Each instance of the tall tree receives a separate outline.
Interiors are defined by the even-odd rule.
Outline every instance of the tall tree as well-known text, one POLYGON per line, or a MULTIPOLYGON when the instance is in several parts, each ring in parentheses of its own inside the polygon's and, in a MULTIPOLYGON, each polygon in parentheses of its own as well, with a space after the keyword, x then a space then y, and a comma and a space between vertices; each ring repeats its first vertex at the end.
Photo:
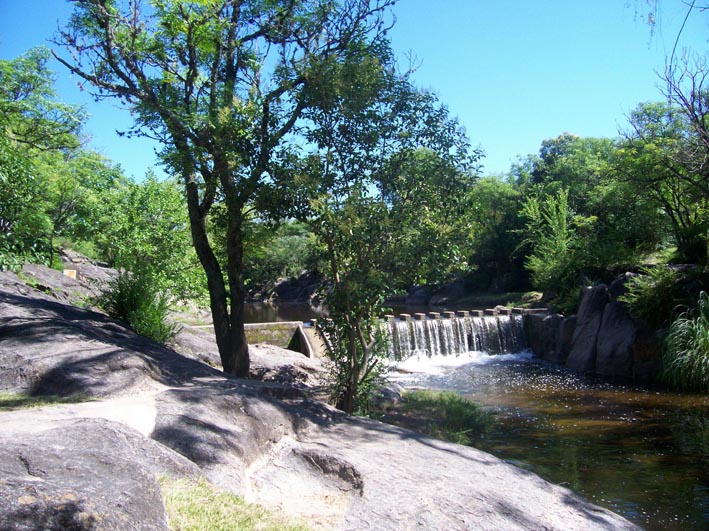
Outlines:
POLYGON ((373 51, 354 43, 352 53, 346 60, 329 62, 329 78, 334 80, 326 90, 311 94, 315 101, 306 113, 312 127, 306 136, 312 149, 310 156, 300 162, 301 170, 295 177, 293 214, 309 224, 324 247, 325 275, 331 287, 327 302, 331 323, 327 328, 329 354, 336 368, 335 398, 337 407, 350 412, 361 406, 369 380, 381 366, 382 353, 387 351, 379 330, 383 299, 395 285, 397 279, 432 279, 436 271, 441 277, 467 258, 455 251, 452 220, 474 180, 472 170, 480 153, 471 150, 463 130, 432 94, 416 90, 404 76, 398 74, 388 42, 381 39, 373 51))
POLYGON ((244 333, 243 231, 245 206, 256 199, 265 182, 272 178, 274 161, 284 156, 284 146, 308 103, 302 94, 328 84, 322 79, 324 64, 347 53, 354 38, 364 41, 384 31, 385 10, 396 0, 153 0, 147 5, 139 0, 78 0, 69 26, 58 34, 56 42, 66 48, 71 56, 56 55, 59 61, 94 88, 97 98, 117 97, 134 112, 136 126, 133 132, 157 138, 163 145, 162 159, 184 182, 193 244, 206 275, 217 343, 224 371, 241 377, 249 374, 248 347, 244 333), (216 202, 222 202, 226 211, 226 261, 219 262, 207 233, 207 217, 216 202))

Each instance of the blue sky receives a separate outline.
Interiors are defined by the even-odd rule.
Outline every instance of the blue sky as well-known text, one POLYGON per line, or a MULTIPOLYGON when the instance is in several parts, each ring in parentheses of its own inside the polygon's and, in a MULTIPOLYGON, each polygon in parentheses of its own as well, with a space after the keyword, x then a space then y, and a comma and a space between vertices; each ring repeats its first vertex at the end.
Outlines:
MULTIPOLYGON (((413 77, 420 87, 433 90, 465 127, 474 145, 478 145, 488 154, 482 162, 486 173, 504 173, 517 156, 537 152, 542 141, 567 131, 582 136, 615 137, 626 121, 626 115, 640 102, 662 99, 656 72, 663 70, 687 9, 682 0, 663 0, 654 37, 637 12, 646 0, 510 0, 400 0, 394 11, 398 21, 389 35, 403 63, 410 51, 420 64, 413 77)), ((118 137, 114 130, 126 130, 131 124, 130 114, 104 101, 97 105, 76 87, 76 82, 58 64, 53 67, 58 73, 57 87, 62 101, 86 105, 91 116, 85 131, 92 137, 91 146, 120 164, 128 174, 141 179, 146 168, 156 164, 152 146, 146 141, 118 137)), ((60 0, 0 0, 0 59, 11 59, 33 46, 43 44, 70 12, 69 4, 60 0)), ((694 14, 682 32, 679 47, 703 53, 707 51, 709 34, 706 14, 694 14)))

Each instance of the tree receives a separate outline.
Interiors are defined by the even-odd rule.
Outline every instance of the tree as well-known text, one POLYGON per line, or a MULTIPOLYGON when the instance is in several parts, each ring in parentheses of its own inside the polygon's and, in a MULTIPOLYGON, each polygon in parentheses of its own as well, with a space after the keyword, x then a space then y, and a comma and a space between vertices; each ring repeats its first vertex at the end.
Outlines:
POLYGON ((479 180, 468 194, 466 212, 463 218, 467 222, 471 240, 471 263, 475 265, 475 270, 470 277, 473 284, 481 290, 497 292, 522 290, 528 282, 523 265, 523 255, 517 251, 521 244, 524 221, 521 213, 523 198, 519 188, 514 183, 500 177, 490 176, 479 180))
POLYGON ((51 261, 51 248, 52 218, 46 214, 46 184, 36 162, 37 157, 46 151, 53 155, 75 149, 79 146, 79 133, 84 113, 78 108, 57 102, 53 86, 54 77, 46 66, 51 53, 45 48, 35 48, 13 60, 0 60, 0 268, 12 266, 26 258, 41 261, 51 261))
POLYGON ((642 195, 651 199, 662 209, 670 223, 679 254, 683 260, 703 264, 707 263, 707 233, 709 225, 709 89, 706 85, 709 72, 703 61, 699 60, 692 65, 686 63, 682 70, 668 71, 665 78, 667 83, 666 102, 641 104, 630 115, 630 131, 625 133, 620 169, 625 178, 634 184, 642 195))
POLYGON ((224 372, 242 376, 249 375, 248 347, 244 333, 244 279, 243 232, 246 209, 272 177, 273 165, 285 154, 284 146, 308 104, 302 94, 328 84, 322 77, 323 65, 347 53, 353 38, 365 40, 384 31, 383 13, 395 0, 155 0, 144 10, 142 1, 86 0, 78 1, 69 26, 59 33, 57 43, 67 48, 72 58, 55 57, 94 89, 98 98, 119 98, 134 114, 136 126, 133 132, 157 138, 163 145, 162 160, 183 180, 194 247, 206 276, 216 337, 224 372), (211 245, 206 222, 214 204, 222 203, 226 212, 226 261, 219 261, 211 245))
POLYGON ((470 173, 480 153, 470 151, 466 135, 431 93, 417 91, 405 77, 397 73, 389 43, 382 39, 370 50, 355 42, 345 59, 327 64, 332 82, 326 91, 309 94, 315 100, 305 113, 312 126, 305 136, 312 147, 310 156, 295 162, 299 169, 285 194, 290 194, 293 205, 292 214, 309 224, 324 248, 325 276, 330 286, 327 302, 331 323, 325 327, 328 353, 336 368, 335 398, 337 407, 349 412, 364 407, 371 378, 381 369, 386 348, 381 332, 382 301, 399 279, 431 278, 435 272, 445 276, 462 258, 452 251, 448 218, 453 216, 474 179, 470 173))

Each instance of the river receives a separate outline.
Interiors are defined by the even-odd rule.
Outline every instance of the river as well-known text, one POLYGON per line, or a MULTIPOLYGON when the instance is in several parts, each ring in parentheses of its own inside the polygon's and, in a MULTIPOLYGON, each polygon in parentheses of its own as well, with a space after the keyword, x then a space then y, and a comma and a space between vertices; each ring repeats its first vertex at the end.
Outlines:
POLYGON ((637 387, 613 385, 577 375, 559 367, 534 359, 527 353, 491 356, 480 353, 470 353, 457 356, 409 359, 401 366, 409 372, 394 372, 393 377, 404 385, 454 391, 481 404, 495 413, 498 422, 474 446, 531 471, 554 483, 563 485, 651 530, 709 530, 709 398, 705 395, 678 394, 637 387))

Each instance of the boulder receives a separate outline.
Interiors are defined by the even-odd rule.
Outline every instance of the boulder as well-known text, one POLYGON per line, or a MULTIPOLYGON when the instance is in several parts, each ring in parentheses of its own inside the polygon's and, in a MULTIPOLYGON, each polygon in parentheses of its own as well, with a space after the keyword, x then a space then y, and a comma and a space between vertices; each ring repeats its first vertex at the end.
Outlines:
POLYGON ((209 479, 220 486, 244 496, 248 489, 246 475, 248 467, 270 451, 271 447, 283 438, 295 434, 294 420, 286 413, 284 405, 252 387, 222 382, 215 382, 211 385, 185 389, 172 389, 158 395, 156 421, 151 437, 165 446, 174 450, 199 466, 209 479))
POLYGON ((652 383, 657 381, 657 376, 660 369, 661 351, 661 344, 655 332, 648 327, 644 322, 636 322, 637 329, 634 342, 632 346, 633 368, 632 376, 634 381, 644 383, 652 383))
POLYGON ((317 298, 317 291, 322 285, 323 279, 319 273, 311 271, 304 271, 298 278, 280 279, 276 282, 270 299, 275 302, 283 302, 304 303, 313 304, 317 306, 320 301, 317 298))
POLYGON ((427 306, 430 300, 431 296, 430 289, 424 286, 414 286, 409 289, 405 302, 406 306, 427 306))
POLYGON ((565 318, 561 324, 560 339, 560 346, 561 356, 560 363, 565 363, 571 351, 573 340, 573 336, 577 323, 577 315, 572 315, 572 316, 565 318))
MULTIPOLYGON (((7 275, 0 275, 0 379, 2 389, 101 397, 98 401, 0 413, 0 530, 66 529, 71 530, 168 530, 156 475, 179 477, 205 474, 211 481, 254 502, 306 519, 314 529, 507 529, 629 530, 638 528, 625 519, 531 473, 475 449, 433 439, 414 432, 370 420, 349 416, 309 397, 304 383, 265 382, 228 377, 199 361, 142 338, 104 315, 63 304, 7 275), (139 430, 116 424, 107 418, 121 419, 139 430)), ((280 374, 275 357, 266 352, 267 373, 280 374)), ((294 357, 282 362, 297 365, 294 357)))
POLYGON ((530 349, 535 357, 543 357, 545 353, 544 349, 546 343, 545 338, 546 332, 544 320, 547 316, 542 314, 529 314, 524 316, 525 333, 530 349))
POLYGON ((605 284, 584 288, 577 316, 577 321, 572 340, 572 346, 566 362, 566 366, 579 372, 590 373, 595 372, 596 362, 596 349, 597 337, 602 321, 603 311, 607 301, 608 288, 605 284))
MULTIPOLYGON (((554 363, 564 363, 569 351, 564 341, 568 341, 568 322, 565 326, 566 319, 561 314, 529 314, 525 316, 525 333, 531 349, 535 357, 538 357, 554 363)), ((570 330, 573 334, 573 325, 570 330)))
POLYGON ((202 474, 195 464, 160 444, 123 425, 101 419, 77 419, 33 428, 31 432, 17 432, 0 434, 0 529, 5 531, 56 530, 87 531, 123 531, 129 529, 152 531, 169 531, 157 476, 162 475, 177 477, 196 477, 202 474))
POLYGON ((595 370, 596 374, 612 379, 633 379, 633 345, 636 339, 637 329, 624 304, 620 302, 609 302, 604 308, 602 320, 597 339, 596 348, 596 363, 595 370))
POLYGON ((103 314, 62 303, 50 296, 21 282, 18 276, 3 271, 0 275, 0 390, 29 393, 35 395, 81 396, 92 397, 113 395, 135 389, 141 389, 152 381, 174 386, 200 377, 221 376, 219 372, 198 361, 189 359, 146 338, 137 335, 133 331, 103 314))

